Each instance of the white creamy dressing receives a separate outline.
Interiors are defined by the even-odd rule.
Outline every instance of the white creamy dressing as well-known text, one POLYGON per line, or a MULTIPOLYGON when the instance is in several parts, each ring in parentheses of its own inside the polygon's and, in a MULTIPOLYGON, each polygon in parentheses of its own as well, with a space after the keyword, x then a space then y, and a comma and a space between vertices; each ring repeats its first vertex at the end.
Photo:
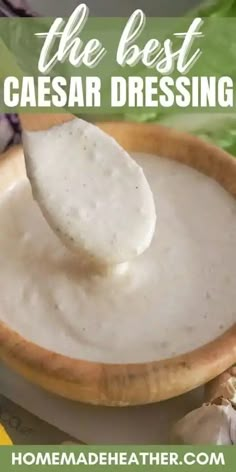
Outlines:
POLYGON ((65 244, 86 260, 91 260, 99 267, 126 262, 144 252, 150 244, 155 230, 156 216, 153 195, 142 169, 114 139, 92 124, 77 118, 69 122, 52 128, 46 131, 25 132, 23 138, 27 172, 31 183, 33 193, 41 208, 48 222, 65 244))
POLYGON ((236 321, 236 295, 235 284, 236 262, 236 204, 234 199, 213 180, 181 164, 153 156, 135 155, 136 162, 142 166, 152 189, 156 203, 158 198, 158 227, 150 247, 140 256, 130 262, 127 272, 105 276, 87 276, 80 264, 79 258, 65 248, 46 222, 32 197, 29 183, 25 180, 18 183, 0 199, 0 224, 3 229, 0 233, 0 257, 1 319, 26 338, 54 351, 77 358, 109 362, 138 362, 155 360, 186 352, 214 339, 236 321))

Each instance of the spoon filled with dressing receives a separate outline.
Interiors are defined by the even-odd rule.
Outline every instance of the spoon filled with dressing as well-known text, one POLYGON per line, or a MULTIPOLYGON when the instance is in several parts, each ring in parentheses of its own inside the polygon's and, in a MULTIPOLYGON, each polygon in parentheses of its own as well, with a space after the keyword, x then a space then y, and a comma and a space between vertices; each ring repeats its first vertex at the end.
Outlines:
POLYGON ((80 256, 80 261, 90 262, 94 267, 110 267, 130 261, 145 251, 152 241, 156 223, 156 213, 153 195, 142 169, 115 140, 94 125, 70 115, 50 115, 21 115, 23 131, 23 144, 27 174, 30 181, 33 195, 49 225, 67 247, 80 256))

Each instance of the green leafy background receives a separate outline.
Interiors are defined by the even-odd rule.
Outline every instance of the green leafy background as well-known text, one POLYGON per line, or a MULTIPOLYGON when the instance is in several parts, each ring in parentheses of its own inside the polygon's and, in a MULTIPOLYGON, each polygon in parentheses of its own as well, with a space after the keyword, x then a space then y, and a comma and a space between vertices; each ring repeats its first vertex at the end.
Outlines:
MULTIPOLYGON (((177 113, 172 116, 153 114, 152 116, 144 117, 146 116, 141 117, 141 121, 157 122, 172 126, 178 129, 190 132, 199 136, 202 138, 214 143, 228 152, 236 156, 236 114, 230 114, 206 113, 202 112, 190 116, 182 113, 177 113)), ((187 17, 194 17, 225 18, 236 18, 236 0, 212 0, 214 1, 203 2, 202 6, 188 13, 187 17)), ((140 121, 140 117, 137 113, 136 119, 140 121)), ((133 115, 132 119, 135 119, 135 115, 133 115)), ((235 52, 235 58, 236 56, 236 49, 235 52)))

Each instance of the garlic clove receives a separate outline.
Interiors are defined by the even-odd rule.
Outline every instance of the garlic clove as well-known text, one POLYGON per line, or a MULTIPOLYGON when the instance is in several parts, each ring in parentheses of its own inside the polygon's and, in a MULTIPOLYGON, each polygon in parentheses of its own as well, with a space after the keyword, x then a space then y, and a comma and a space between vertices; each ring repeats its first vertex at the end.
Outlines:
POLYGON ((236 445, 236 411, 234 410, 233 409, 234 413, 234 418, 231 418, 230 427, 230 435, 232 443, 236 445))
POLYGON ((188 414, 173 427, 171 441, 177 444, 189 444, 193 445, 196 444, 201 445, 205 444, 228 445, 232 445, 235 439, 236 427, 236 412, 232 407, 230 403, 226 405, 204 405, 188 414))
POLYGON ((233 406, 236 406, 236 368, 232 366, 232 368, 222 373, 221 375, 214 379, 205 386, 205 398, 206 402, 216 403, 220 403, 225 399, 230 401, 233 406))

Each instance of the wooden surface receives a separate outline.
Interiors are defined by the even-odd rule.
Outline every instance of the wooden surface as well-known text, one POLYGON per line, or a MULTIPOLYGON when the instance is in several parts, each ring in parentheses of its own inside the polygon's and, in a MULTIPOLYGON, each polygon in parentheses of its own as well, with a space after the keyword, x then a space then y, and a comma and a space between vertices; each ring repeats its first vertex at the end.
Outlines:
MULTIPOLYGON (((179 395, 205 383, 218 375, 236 362, 236 323, 225 333, 214 341, 192 352, 170 359, 139 364, 105 364, 74 359, 46 350, 28 341, 13 331, 3 323, 0 323, 0 356, 8 365, 31 381, 52 392, 71 399, 93 404, 116 406, 135 405, 156 402, 179 395)), ((112 123, 104 123, 99 126, 115 138, 124 147, 129 151, 137 151, 161 155, 189 165, 214 178, 228 190, 232 195, 236 196, 236 160, 224 152, 195 138, 155 125, 112 123)), ((0 190, 2 191, 21 176, 25 175, 24 163, 22 151, 19 147, 10 151, 0 163, 0 190)))
POLYGON ((46 130, 52 127, 60 125, 69 121, 70 121, 75 118, 74 115, 66 114, 40 114, 37 113, 33 114, 21 114, 20 117, 20 121, 23 129, 29 131, 35 131, 46 130))

